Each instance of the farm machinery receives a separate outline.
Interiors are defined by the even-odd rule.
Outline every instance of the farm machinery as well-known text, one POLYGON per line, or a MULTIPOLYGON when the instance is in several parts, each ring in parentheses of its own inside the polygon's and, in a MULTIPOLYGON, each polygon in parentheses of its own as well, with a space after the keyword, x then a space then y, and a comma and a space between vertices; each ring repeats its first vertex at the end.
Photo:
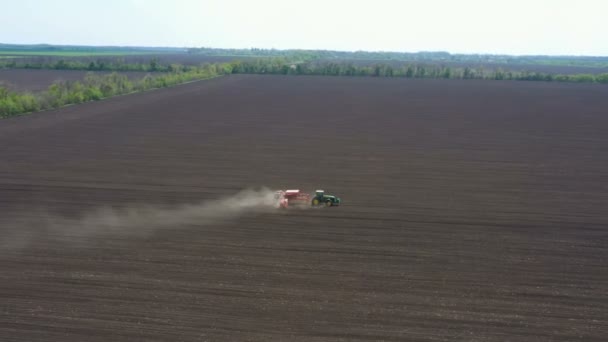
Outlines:
POLYGON ((275 206, 278 208, 287 208, 290 206, 306 206, 310 205, 314 207, 323 206, 331 207, 332 206, 338 206, 341 202, 340 198, 333 195, 328 195, 322 190, 316 190, 314 196, 296 189, 297 190, 279 190, 275 192, 275 206))
POLYGON ((341 199, 340 198, 333 195, 325 194, 324 190, 315 190, 315 195, 312 200, 311 204, 314 206, 324 205, 328 207, 335 206, 339 206, 341 201, 341 199))
POLYGON ((310 195, 299 190, 279 190, 275 192, 276 207, 281 208, 286 208, 290 206, 298 206, 307 205, 310 201, 310 195))

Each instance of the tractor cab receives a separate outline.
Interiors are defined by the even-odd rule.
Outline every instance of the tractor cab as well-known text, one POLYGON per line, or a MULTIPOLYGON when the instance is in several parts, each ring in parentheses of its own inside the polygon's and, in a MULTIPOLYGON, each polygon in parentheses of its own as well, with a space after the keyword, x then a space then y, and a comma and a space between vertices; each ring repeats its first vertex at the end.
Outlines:
POLYGON ((340 198, 333 195, 326 195, 324 190, 315 190, 315 195, 312 200, 311 204, 314 206, 324 205, 329 207, 332 206, 338 206, 341 202, 340 198))

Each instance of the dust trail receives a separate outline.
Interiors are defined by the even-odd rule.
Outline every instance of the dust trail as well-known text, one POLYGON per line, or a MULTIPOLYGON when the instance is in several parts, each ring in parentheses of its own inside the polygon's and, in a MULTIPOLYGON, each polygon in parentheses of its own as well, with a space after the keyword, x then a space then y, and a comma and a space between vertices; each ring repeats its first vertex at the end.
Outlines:
MULTIPOLYGON (((274 192, 266 188, 259 190, 244 190, 235 195, 218 200, 206 201, 198 204, 184 205, 172 208, 149 206, 119 209, 103 208, 88 214, 84 216, 76 222, 81 232, 88 234, 92 234, 116 230, 122 232, 135 234, 141 231, 151 231, 161 228, 171 228, 182 225, 203 225, 233 219, 248 213, 269 211, 274 208, 274 192)), ((52 222, 55 227, 65 222, 52 222)))
POLYGON ((127 207, 120 209, 102 208, 86 213, 78 218, 70 218, 47 214, 37 215, 38 219, 33 218, 17 221, 2 229, 4 235, 0 244, 1 249, 20 249, 25 247, 29 241, 39 235, 47 235, 59 240, 74 240, 91 238, 108 235, 143 236, 150 234, 160 229, 173 229, 187 225, 193 225, 200 226, 232 220, 249 213, 277 212, 275 205, 274 191, 267 188, 256 190, 244 190, 235 195, 216 200, 204 201, 198 204, 181 205, 176 207, 146 206, 127 207))

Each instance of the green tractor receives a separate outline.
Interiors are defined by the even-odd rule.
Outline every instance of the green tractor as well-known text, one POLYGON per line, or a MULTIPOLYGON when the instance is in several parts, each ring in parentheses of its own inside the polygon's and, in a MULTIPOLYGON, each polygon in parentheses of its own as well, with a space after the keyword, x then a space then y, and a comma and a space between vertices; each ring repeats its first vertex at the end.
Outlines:
POLYGON ((339 197, 333 195, 329 195, 325 194, 324 190, 316 190, 313 198, 311 203, 313 207, 314 206, 324 205, 328 207, 340 205, 341 201, 339 197))

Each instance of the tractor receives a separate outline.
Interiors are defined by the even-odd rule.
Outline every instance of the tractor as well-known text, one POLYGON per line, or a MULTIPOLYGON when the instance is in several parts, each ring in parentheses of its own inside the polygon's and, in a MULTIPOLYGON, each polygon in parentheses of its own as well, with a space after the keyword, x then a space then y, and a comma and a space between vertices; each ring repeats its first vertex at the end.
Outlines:
POLYGON ((339 206, 341 202, 340 198, 336 196, 332 195, 325 194, 324 190, 316 190, 313 198, 311 203, 313 207, 314 206, 324 205, 328 207, 335 206, 339 206))

